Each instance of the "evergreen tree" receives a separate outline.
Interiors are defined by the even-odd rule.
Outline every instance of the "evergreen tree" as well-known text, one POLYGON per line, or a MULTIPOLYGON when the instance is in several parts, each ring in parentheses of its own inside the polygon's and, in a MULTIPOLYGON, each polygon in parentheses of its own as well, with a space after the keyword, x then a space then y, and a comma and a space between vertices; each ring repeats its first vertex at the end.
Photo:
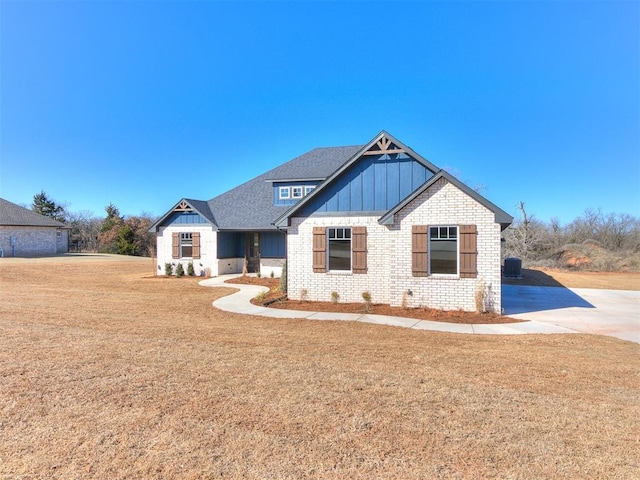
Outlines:
POLYGON ((113 229, 117 225, 121 224, 123 222, 123 218, 120 215, 119 209, 114 205, 111 202, 105 209, 107 216, 103 222, 101 232, 107 232, 113 229))
POLYGON ((66 218, 66 213, 63 207, 57 204, 52 200, 49 199, 44 191, 42 191, 38 194, 34 195, 33 199, 32 210, 35 212, 60 222, 65 222, 66 218))
POLYGON ((117 253, 123 255, 138 255, 135 243, 135 236, 133 231, 130 226, 124 225, 118 229, 118 235, 116 243, 117 247, 117 253))

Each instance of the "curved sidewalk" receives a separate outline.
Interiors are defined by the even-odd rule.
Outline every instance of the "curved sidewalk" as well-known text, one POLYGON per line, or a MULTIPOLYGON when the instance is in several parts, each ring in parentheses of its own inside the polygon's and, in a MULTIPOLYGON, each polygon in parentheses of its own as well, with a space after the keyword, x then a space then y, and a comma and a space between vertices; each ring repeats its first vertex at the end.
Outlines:
POLYGON ((250 300, 267 288, 262 286, 224 283, 229 279, 237 277, 240 275, 224 275, 200 281, 200 285, 212 287, 221 286, 238 289, 239 291, 214 301, 213 306, 224 311, 275 318, 296 318, 314 320, 327 320, 356 321, 376 324, 396 326, 415 329, 457 333, 478 334, 542 334, 577 333, 578 331, 547 323, 534 321, 506 324, 469 324, 449 323, 373 314, 355 314, 290 310, 262 307, 251 304, 250 300))

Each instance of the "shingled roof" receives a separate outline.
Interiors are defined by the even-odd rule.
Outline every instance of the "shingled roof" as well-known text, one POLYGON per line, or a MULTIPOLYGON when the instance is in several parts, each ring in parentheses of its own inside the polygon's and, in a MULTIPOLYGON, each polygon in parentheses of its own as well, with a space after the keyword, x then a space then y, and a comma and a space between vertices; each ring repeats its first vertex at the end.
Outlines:
POLYGON ((209 209, 215 216, 215 223, 221 230, 251 230, 274 229, 273 223, 288 207, 274 205, 273 198, 273 181, 313 180, 324 180, 348 160, 359 150, 362 146, 347 146, 345 147, 327 147, 314 149, 208 201, 209 209))
POLYGON ((1 198, 0 199, 0 226, 22 226, 45 227, 68 228, 65 224, 44 216, 1 198))
MULTIPOLYGON (((284 181, 324 180, 351 158, 362 146, 352 146, 316 148, 254 178, 226 192, 207 201, 191 199, 183 199, 196 211, 220 230, 242 230, 250 231, 275 229, 273 222, 289 207, 273 205, 273 182, 284 181)), ((149 228, 153 232, 172 212, 170 211, 149 228)))

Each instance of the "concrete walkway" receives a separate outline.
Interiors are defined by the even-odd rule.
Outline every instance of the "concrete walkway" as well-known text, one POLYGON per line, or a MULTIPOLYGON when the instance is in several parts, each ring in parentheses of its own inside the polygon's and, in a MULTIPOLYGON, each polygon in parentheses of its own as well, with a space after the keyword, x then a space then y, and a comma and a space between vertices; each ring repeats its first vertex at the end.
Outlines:
POLYGON ((571 289, 552 287, 503 286, 503 304, 505 315, 527 321, 522 323, 500 324, 482 324, 476 325, 440 322, 381 315, 299 311, 261 307, 251 304, 250 300, 267 287, 236 284, 224 284, 225 281, 239 275, 225 275, 201 281, 202 286, 223 286, 239 289, 236 293, 221 298, 213 302, 213 306, 224 311, 276 318, 300 318, 314 320, 337 320, 356 321, 417 329, 459 333, 492 334, 532 334, 587 333, 610 335, 615 337, 640 343, 640 323, 639 318, 640 292, 616 291, 588 289, 571 289))

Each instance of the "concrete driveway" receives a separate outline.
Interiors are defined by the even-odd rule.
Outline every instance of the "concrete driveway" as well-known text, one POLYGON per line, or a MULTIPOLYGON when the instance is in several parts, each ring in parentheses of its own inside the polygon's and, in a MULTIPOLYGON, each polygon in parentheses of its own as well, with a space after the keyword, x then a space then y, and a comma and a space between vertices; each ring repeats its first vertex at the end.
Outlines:
POLYGON ((502 285, 502 303, 504 314, 514 318, 546 323, 583 333, 608 335, 625 340, 640 343, 640 292, 636 291, 607 290, 575 288, 502 285))

